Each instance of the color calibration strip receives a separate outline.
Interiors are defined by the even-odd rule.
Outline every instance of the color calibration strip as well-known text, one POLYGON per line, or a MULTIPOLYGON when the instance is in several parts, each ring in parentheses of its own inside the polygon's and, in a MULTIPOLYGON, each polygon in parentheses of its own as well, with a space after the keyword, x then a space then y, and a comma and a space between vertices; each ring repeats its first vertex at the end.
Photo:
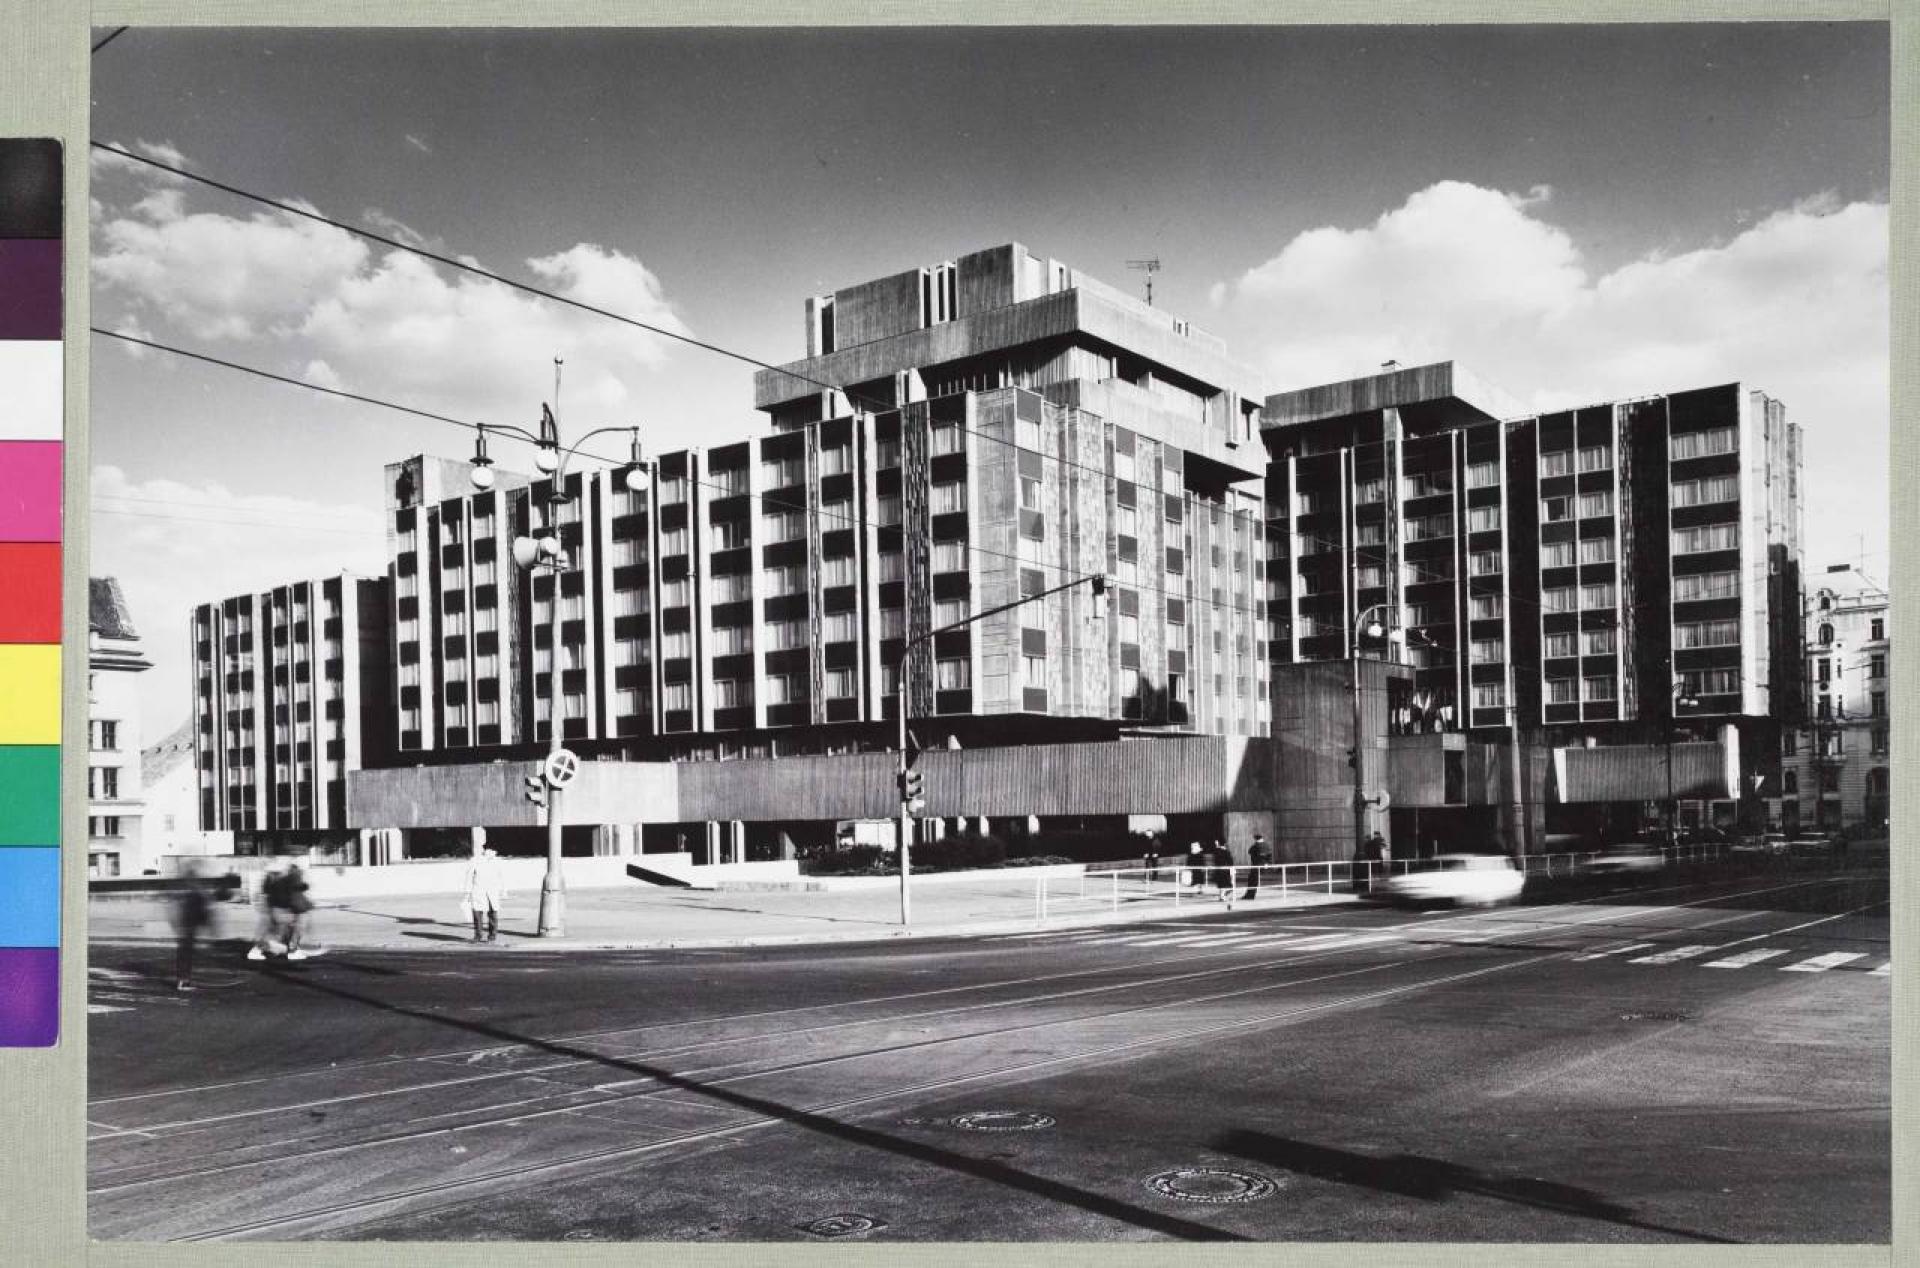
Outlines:
POLYGON ((59 789, 63 388, 62 297, 62 151, 56 140, 0 138, 0 1047, 51 1046, 58 1035, 60 852, 60 793, 59 789))

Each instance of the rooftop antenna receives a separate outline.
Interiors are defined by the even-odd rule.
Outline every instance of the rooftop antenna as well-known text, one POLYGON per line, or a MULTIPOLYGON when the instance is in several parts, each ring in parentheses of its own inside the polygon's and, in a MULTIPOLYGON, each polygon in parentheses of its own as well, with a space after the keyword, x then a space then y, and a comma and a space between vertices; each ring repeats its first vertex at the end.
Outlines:
POLYGON ((1153 306, 1153 288, 1152 275, 1161 269, 1161 262, 1157 257, 1149 259, 1138 259, 1126 261, 1126 267, 1133 270, 1143 271, 1146 275, 1145 288, 1147 306, 1153 306))

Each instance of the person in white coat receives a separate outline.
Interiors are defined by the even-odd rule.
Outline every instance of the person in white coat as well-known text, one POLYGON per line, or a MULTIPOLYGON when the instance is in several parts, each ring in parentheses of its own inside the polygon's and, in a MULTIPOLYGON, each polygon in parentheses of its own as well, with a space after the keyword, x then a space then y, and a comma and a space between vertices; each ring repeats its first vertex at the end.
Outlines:
POLYGON ((495 852, 476 841, 467 872, 463 905, 470 913, 474 928, 473 941, 483 941, 492 942, 497 939, 498 915, 507 897, 503 871, 495 852))

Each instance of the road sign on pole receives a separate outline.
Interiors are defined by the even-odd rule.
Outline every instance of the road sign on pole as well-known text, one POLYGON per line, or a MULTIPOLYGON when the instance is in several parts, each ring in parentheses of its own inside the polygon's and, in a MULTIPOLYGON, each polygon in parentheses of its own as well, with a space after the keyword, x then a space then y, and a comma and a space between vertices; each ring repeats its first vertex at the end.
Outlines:
POLYGON ((571 782, 577 773, 579 762, 578 757, 569 750, 562 748, 553 751, 546 758, 543 764, 543 772, 549 785, 555 788, 563 788, 571 782))

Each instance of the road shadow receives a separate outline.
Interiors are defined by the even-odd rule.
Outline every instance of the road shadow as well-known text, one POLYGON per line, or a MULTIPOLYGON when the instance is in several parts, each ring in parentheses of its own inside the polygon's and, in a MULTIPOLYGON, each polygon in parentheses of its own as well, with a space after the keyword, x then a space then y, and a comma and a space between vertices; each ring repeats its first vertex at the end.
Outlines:
POLYGON ((403 937, 441 942, 472 943, 471 935, 465 935, 409 929, 401 931, 403 937))
POLYGON ((1414 1155, 1372 1156, 1249 1130, 1233 1130, 1214 1142, 1213 1148, 1281 1170, 1429 1202, 1442 1202, 1458 1194, 1471 1194, 1698 1242, 1738 1244, 1729 1239, 1641 1220, 1629 1208, 1580 1187, 1532 1178, 1492 1175, 1455 1163, 1414 1155))
MULTIPOLYGON (((297 987, 381 1011, 596 1065, 625 1074, 647 1077, 664 1087, 689 1092, 710 1101, 772 1119, 833 1140, 870 1149, 1025 1193, 1138 1228, 1185 1241, 1251 1241, 1235 1232, 1148 1209, 993 1160, 968 1156, 933 1144, 908 1139, 740 1091, 702 1082, 644 1062, 606 1055, 563 1042, 540 1039, 484 1022, 439 1015, 388 1002, 310 977, 285 975, 279 979, 297 987)), ((941 1041, 928 1039, 900 1047, 931 1046, 941 1041)), ((638 1152, 627 1147, 607 1153, 638 1152)), ((597 1155, 576 1160, 581 1163, 592 1162, 597 1155)))

